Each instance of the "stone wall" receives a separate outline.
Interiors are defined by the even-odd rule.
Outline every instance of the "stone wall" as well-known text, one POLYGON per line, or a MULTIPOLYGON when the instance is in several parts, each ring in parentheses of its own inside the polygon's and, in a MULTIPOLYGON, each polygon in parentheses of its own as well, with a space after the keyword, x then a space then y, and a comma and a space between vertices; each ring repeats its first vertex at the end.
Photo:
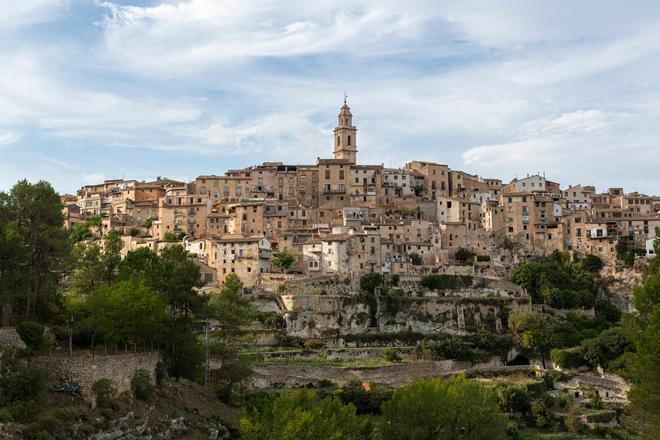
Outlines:
POLYGON ((81 356, 43 356, 35 358, 36 362, 48 369, 53 375, 61 380, 68 380, 78 383, 81 387, 84 398, 94 404, 94 395, 92 391, 93 384, 98 380, 104 378, 110 378, 119 392, 130 390, 130 382, 136 370, 143 369, 150 372, 155 381, 155 367, 160 358, 159 352, 143 352, 141 353, 130 353, 113 355, 81 356))
POLYGON ((452 360, 430 361, 397 364, 380 367, 359 369, 355 368, 345 368, 338 366, 321 366, 298 364, 276 365, 255 365, 251 376, 249 386, 256 389, 279 388, 296 388, 318 383, 322 381, 330 381, 340 386, 344 385, 351 381, 369 382, 394 387, 399 387, 407 384, 418 378, 425 377, 440 377, 475 370, 501 370, 521 368, 529 368, 528 366, 518 367, 503 367, 499 357, 494 357, 488 362, 474 365, 468 362, 452 360))
POLYGON ((25 349, 26 347, 14 327, 4 327, 0 329, 0 347, 8 347, 20 349, 25 349))

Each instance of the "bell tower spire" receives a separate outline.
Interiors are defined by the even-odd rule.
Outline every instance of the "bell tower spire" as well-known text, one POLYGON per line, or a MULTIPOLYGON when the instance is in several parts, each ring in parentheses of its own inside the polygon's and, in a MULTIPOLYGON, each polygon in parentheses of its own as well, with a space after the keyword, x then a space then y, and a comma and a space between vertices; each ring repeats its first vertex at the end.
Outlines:
POLYGON ((334 155, 335 159, 340 159, 347 160, 352 164, 356 164, 357 147, 356 136, 357 128, 352 125, 352 115, 349 107, 347 104, 347 96, 345 92, 344 97, 344 103, 340 110, 338 117, 338 124, 333 131, 334 135, 334 155))

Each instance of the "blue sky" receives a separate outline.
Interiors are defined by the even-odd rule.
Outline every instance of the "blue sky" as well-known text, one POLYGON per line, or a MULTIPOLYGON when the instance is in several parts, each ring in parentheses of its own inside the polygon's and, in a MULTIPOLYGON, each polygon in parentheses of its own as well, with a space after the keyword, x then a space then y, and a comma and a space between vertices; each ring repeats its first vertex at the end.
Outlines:
POLYGON ((434 160, 465 171, 506 180, 538 171, 563 184, 594 184, 602 191, 609 186, 660 194, 660 1, 419 1, 359 0, 349 1, 173 0, 169 1, 0 0, 0 190, 6 190, 20 178, 49 180, 60 192, 71 192, 86 183, 117 177, 148 179, 158 176, 185 179, 272 160, 312 164, 318 156, 331 157, 332 132, 345 90, 358 128, 359 162, 398 166, 411 159, 434 160))

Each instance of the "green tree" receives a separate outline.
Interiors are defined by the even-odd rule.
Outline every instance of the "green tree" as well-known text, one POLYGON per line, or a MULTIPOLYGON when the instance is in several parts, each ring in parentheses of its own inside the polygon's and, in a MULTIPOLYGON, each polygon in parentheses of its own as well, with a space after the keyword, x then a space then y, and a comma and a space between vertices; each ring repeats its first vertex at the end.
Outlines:
POLYGON ((63 229, 62 205, 59 196, 48 183, 43 181, 33 184, 24 180, 17 183, 11 190, 8 196, 3 196, 4 211, 11 225, 10 230, 15 232, 21 237, 16 243, 22 244, 24 249, 17 250, 19 254, 27 253, 27 264, 22 267, 23 281, 29 281, 29 287, 17 297, 25 318, 35 317, 48 318, 56 313, 59 302, 59 284, 69 253, 69 241, 67 231, 63 229))
POLYGON ((89 294, 85 299, 82 307, 86 318, 86 323, 95 333, 99 332, 105 343, 111 346, 148 343, 159 340, 164 330, 165 321, 167 317, 166 306, 164 299, 158 296, 153 289, 144 282, 137 279, 133 279, 126 281, 121 281, 114 285, 101 285, 89 294))
POLYGON ((8 194, 0 192, 0 306, 4 312, 10 313, 24 304, 24 294, 32 287, 31 274, 29 269, 30 257, 26 241, 20 232, 13 216, 10 205, 11 199, 8 194))
POLYGON ((121 251, 124 245, 121 237, 121 233, 118 230, 112 229, 106 235, 103 241, 103 252, 102 256, 103 270, 103 278, 106 282, 111 283, 115 281, 117 277, 117 272, 121 259, 121 251))
POLYGON ((204 307, 206 298, 200 296, 197 289, 203 287, 204 283, 201 278, 201 273, 199 267, 181 245, 175 245, 164 250, 161 255, 164 265, 164 277, 162 287, 163 293, 174 316, 182 316, 187 317, 189 313, 197 311, 204 307))
POLYGON ((582 267, 590 272, 599 272, 603 268, 604 264, 601 258, 595 255, 589 254, 580 260, 582 267))
POLYGON ((274 254, 271 258, 272 264, 283 272, 291 267, 295 261, 295 256, 285 249, 280 252, 274 254))
POLYGON ((541 359, 544 367, 546 366, 546 360, 549 355, 550 350, 557 344, 557 340, 555 336, 555 326, 548 316, 532 311, 513 310, 509 315, 508 320, 509 328, 514 334, 517 344, 526 351, 532 354, 538 355, 541 359))
POLYGON ((218 295, 214 295, 210 301, 211 315, 218 320, 218 325, 222 332, 230 338, 234 336, 240 327, 249 323, 254 314, 250 301, 242 295, 243 283, 235 273, 231 273, 225 278, 222 289, 218 295))
POLYGON ((16 326, 16 331, 21 339, 25 344, 29 353, 39 352, 43 348, 45 341, 44 333, 45 329, 43 325, 32 321, 25 321, 16 326))
POLYGON ((486 439, 493 440, 505 438, 506 419, 500 411, 492 392, 475 382, 468 381, 463 377, 454 377, 448 380, 430 379, 419 380, 395 391, 392 400, 383 404, 380 431, 384 440, 409 439, 413 440, 458 439, 486 439))
POLYGON ((461 264, 465 264, 467 263, 472 259, 473 259, 476 254, 473 252, 465 248, 460 247, 456 252, 455 255, 455 260, 461 264))
POLYGON ((240 331, 241 327, 247 325, 255 315, 250 301, 242 295, 243 285, 240 279, 235 273, 231 273, 225 279, 220 293, 211 297, 209 304, 209 315, 215 318, 218 322, 217 329, 214 333, 212 354, 221 362, 219 374, 220 379, 217 385, 218 394, 226 400, 230 397, 234 385, 247 377, 251 374, 251 370, 244 360, 239 357, 237 346, 242 335, 240 331))
POLYGON ((240 419, 239 428, 240 438, 248 440, 261 440, 267 438, 273 440, 309 440, 326 439, 357 440, 369 438, 368 420, 357 417, 355 406, 351 404, 345 405, 337 398, 329 397, 319 400, 313 390, 301 390, 294 392, 286 391, 276 397, 272 397, 265 402, 262 408, 250 408, 240 419))
POLYGON ((89 228, 89 225, 85 222, 80 222, 75 225, 72 229, 69 235, 70 239, 75 243, 76 243, 93 238, 93 235, 89 228))
POLYGON ((420 255, 416 253, 413 252, 413 253, 408 254, 408 256, 410 260, 412 265, 418 266, 422 264, 422 259, 420 255))
POLYGON ((658 371, 658 361, 660 357, 660 274, 658 270, 658 266, 653 264, 660 260, 656 255, 641 285, 636 286, 633 290, 636 313, 624 317, 624 325, 628 336, 634 344, 636 355, 630 359, 632 366, 632 386, 629 396, 632 408, 638 420, 638 425, 647 438, 660 438, 660 375, 658 371))
POLYGON ((87 243, 79 243, 74 246, 72 250, 72 260, 75 267, 70 283, 70 288, 74 291, 80 294, 86 294, 92 291, 103 280, 104 272, 104 268, 101 259, 101 250, 97 243, 93 242, 87 243))

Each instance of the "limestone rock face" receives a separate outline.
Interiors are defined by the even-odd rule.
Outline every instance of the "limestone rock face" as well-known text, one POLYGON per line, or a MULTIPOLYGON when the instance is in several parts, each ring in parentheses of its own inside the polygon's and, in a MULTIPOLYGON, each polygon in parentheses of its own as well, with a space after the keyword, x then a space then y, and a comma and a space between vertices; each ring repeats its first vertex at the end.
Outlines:
POLYGON ((171 420, 170 425, 168 429, 165 433, 164 438, 167 440, 175 439, 184 435, 189 428, 185 425, 185 421, 183 417, 179 417, 171 420))

